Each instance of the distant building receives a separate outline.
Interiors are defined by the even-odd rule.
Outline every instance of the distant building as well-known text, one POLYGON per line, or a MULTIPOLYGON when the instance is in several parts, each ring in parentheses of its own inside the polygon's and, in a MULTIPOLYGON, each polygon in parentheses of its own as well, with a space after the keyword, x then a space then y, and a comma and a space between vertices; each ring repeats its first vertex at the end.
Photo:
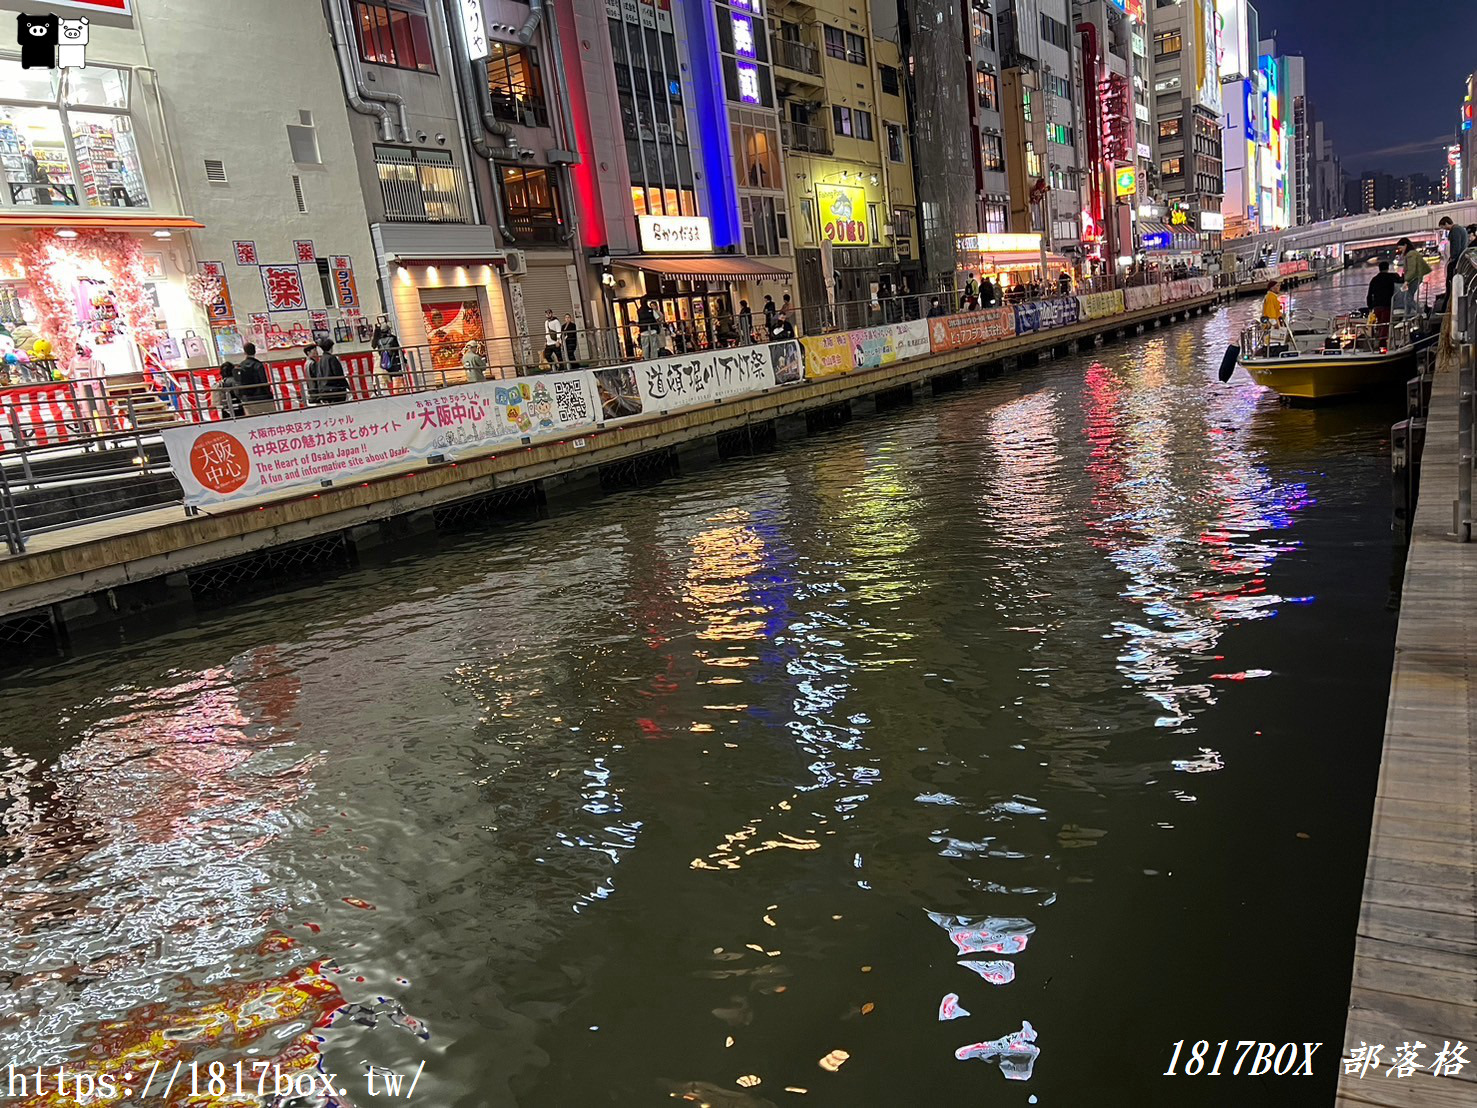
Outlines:
MULTIPOLYGON (((1184 3, 1155 7, 1150 15, 1153 38, 1153 74, 1155 148, 1161 183, 1171 207, 1170 227, 1187 226, 1193 231, 1205 227, 1207 213, 1213 223, 1224 223, 1222 207, 1226 187, 1223 153, 1221 83, 1218 58, 1215 5, 1208 0, 1188 0, 1184 3)), ((1201 248, 1215 249, 1221 241, 1221 230, 1201 231, 1201 248)))
POLYGON ((1395 203, 1395 180, 1390 174, 1381 172, 1365 172, 1360 178, 1361 202, 1361 212, 1375 212, 1392 207, 1395 203))

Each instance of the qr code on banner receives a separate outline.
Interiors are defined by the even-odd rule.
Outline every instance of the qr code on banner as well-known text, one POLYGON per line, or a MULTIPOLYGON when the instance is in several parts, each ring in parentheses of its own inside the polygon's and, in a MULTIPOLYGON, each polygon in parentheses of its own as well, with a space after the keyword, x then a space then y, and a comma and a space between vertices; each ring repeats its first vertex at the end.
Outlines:
POLYGON ((589 422, 590 418, 588 404, 582 382, 578 380, 554 381, 554 393, 558 420, 562 423, 569 424, 589 422))

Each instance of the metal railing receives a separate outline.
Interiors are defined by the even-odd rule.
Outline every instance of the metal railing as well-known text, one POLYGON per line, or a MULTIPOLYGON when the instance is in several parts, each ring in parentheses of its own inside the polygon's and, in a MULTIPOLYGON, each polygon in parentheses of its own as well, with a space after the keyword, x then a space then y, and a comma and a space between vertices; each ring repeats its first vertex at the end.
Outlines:
POLYGON ((435 164, 415 162, 380 154, 376 158, 386 222, 446 223, 467 223, 470 211, 465 174, 461 167, 453 164, 435 164))
POLYGON ((774 65, 818 77, 822 73, 819 52, 814 46, 776 36, 770 38, 774 65))
POLYGON ((1455 352, 1458 386, 1458 497, 1454 507, 1454 529, 1458 542, 1465 543, 1471 540, 1473 468, 1477 455, 1474 451, 1474 407, 1477 403, 1474 393, 1477 385, 1477 316, 1477 259, 1464 254, 1451 281, 1448 304, 1449 312, 1450 342, 1455 352))
POLYGON ((788 148, 811 153, 828 154, 832 153, 832 136, 830 130, 825 127, 788 121, 783 121, 783 141, 788 148))

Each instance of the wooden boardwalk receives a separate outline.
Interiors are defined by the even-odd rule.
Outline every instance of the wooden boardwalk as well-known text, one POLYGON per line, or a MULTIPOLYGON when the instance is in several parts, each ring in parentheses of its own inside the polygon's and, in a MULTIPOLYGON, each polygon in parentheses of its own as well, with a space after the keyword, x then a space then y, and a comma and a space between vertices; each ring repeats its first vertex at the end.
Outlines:
POLYGON ((1343 1056, 1362 1043, 1383 1045, 1381 1068, 1359 1078, 1340 1072, 1337 1105, 1424 1108, 1477 1106, 1477 788, 1477 545, 1458 544, 1451 532, 1457 481, 1457 382, 1454 370, 1437 375, 1427 430, 1419 497, 1405 577, 1385 738, 1366 871, 1343 1056), (1468 1061, 1457 1076, 1437 1077, 1424 1070, 1403 1079, 1384 1075, 1401 1043, 1424 1042, 1419 1061, 1428 1067, 1446 1042, 1466 1044, 1468 1061))

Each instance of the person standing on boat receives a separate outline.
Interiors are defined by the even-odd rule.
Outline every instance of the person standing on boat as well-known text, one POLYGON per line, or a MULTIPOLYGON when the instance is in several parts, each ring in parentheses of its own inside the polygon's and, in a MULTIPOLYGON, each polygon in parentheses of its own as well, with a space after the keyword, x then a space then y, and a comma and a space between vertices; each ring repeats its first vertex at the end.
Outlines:
POLYGON ((1284 322, 1285 315, 1282 303, 1278 294, 1280 289, 1280 280, 1274 279, 1268 283, 1268 289, 1262 306, 1262 317, 1269 322, 1279 324, 1284 322))
POLYGON ((1370 282, 1367 293, 1367 306, 1372 312, 1375 318, 1375 337, 1380 345, 1386 345, 1388 338, 1394 293, 1400 282, 1398 277, 1390 271, 1389 262, 1383 259, 1378 262, 1378 272, 1370 282))
POLYGON ((1413 317, 1420 312, 1420 296, 1422 285, 1432 269, 1420 250, 1416 248, 1410 239, 1406 237, 1399 240, 1397 247, 1403 262, 1403 283, 1405 295, 1405 310, 1408 317, 1413 317))

